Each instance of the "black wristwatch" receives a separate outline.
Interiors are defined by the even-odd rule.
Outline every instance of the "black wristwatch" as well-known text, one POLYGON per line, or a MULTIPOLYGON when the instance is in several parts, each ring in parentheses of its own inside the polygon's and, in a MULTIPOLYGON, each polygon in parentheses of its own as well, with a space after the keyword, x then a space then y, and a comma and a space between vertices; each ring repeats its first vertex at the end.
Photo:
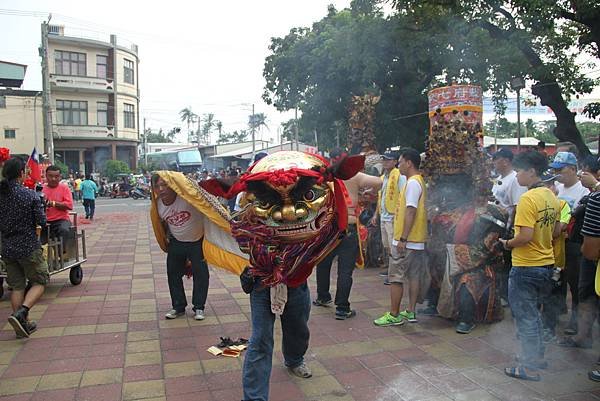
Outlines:
POLYGON ((407 241, 407 239, 405 238, 401 238, 400 237, 399 242, 404 243, 408 242, 407 241))

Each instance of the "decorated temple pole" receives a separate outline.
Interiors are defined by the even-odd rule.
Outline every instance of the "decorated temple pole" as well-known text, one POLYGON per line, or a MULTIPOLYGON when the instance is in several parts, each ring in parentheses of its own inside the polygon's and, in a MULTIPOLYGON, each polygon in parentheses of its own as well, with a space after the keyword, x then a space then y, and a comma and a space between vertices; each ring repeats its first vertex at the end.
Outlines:
POLYGON ((429 92, 429 106, 430 132, 426 142, 425 160, 422 166, 428 183, 428 213, 431 229, 431 234, 428 244, 433 285, 439 289, 439 298, 436 303, 438 311, 444 317, 460 320, 460 311, 466 308, 465 302, 474 304, 475 321, 491 322, 501 318, 502 312, 499 301, 496 271, 503 266, 502 252, 498 247, 498 238, 503 234, 506 215, 502 210, 489 202, 492 184, 490 177, 491 161, 484 153, 481 146, 482 128, 482 91, 480 87, 471 85, 454 85, 435 89, 429 92))
MULTIPOLYGON (((365 162, 364 173, 379 176, 382 172, 382 166, 381 157, 377 150, 375 143, 375 128, 376 106, 380 100, 380 95, 366 94, 359 96, 352 96, 350 102, 348 110, 348 127, 347 148, 351 154, 365 154, 365 162)), ((359 233, 361 249, 361 256, 357 262, 359 268, 366 266, 379 266, 382 262, 383 254, 379 227, 369 226, 368 222, 375 212, 377 203, 377 193, 361 192, 359 196, 359 203, 355 211, 359 217, 359 233)))
POLYGON ((349 128, 347 146, 351 153, 356 154, 360 153, 365 154, 376 152, 374 127, 375 117, 375 105, 380 101, 380 96, 376 96, 372 94, 366 94, 362 96, 352 96, 349 108, 349 116, 348 120, 349 128))
MULTIPOLYGON (((459 186, 468 189, 469 201, 477 198, 482 202, 486 202, 491 194, 492 184, 490 180, 491 162, 485 155, 481 148, 482 140, 482 128, 483 100, 481 87, 469 85, 453 85, 434 89, 428 93, 429 103, 430 133, 426 143, 426 156, 423 168, 425 173, 430 178, 430 185, 444 185, 449 181, 462 180, 464 185, 459 186)), ((437 201, 439 207, 443 205, 449 200, 444 198, 447 192, 437 194, 443 197, 437 201)))

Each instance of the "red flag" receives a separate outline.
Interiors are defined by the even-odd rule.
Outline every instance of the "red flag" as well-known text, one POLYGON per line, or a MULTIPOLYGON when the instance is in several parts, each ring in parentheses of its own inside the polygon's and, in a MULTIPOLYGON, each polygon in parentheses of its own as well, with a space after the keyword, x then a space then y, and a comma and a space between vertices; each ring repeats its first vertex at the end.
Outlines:
POLYGON ((36 183, 41 181, 41 173, 39 160, 39 156, 34 146, 34 148, 31 155, 27 163, 27 167, 29 171, 29 176, 32 180, 36 182, 36 183))

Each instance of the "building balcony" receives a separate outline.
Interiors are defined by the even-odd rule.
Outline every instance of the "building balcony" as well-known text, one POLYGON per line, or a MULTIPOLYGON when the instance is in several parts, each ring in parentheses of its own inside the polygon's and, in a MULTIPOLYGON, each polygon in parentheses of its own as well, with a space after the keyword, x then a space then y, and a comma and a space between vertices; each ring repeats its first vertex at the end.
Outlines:
POLYGON ((54 125, 54 139, 105 139, 114 137, 114 128, 111 126, 92 126, 86 125, 82 126, 78 125, 54 125))
POLYGON ((108 93, 114 91, 113 81, 112 79, 84 76, 75 76, 52 74, 50 76, 50 82, 53 90, 61 90, 78 92, 79 91, 88 91, 104 93, 108 93))

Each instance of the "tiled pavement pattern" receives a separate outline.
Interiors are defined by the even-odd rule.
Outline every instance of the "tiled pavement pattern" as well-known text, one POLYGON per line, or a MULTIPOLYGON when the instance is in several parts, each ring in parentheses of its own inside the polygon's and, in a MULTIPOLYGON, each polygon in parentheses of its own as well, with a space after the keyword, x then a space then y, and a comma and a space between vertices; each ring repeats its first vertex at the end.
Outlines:
MULTIPOLYGON (((54 276, 41 304, 34 309, 32 316, 39 321, 40 329, 28 340, 16 340, 8 324, 2 326, 0 332, 0 401, 103 400, 235 401, 241 399, 241 359, 214 357, 205 350, 218 342, 219 336, 249 337, 249 298, 240 291, 237 277, 213 269, 205 321, 197 322, 189 317, 165 321, 163 315, 170 307, 165 271, 165 256, 155 243, 147 215, 141 213, 101 215, 92 226, 87 226, 89 259, 82 285, 75 287, 69 285, 67 273, 54 276)), ((308 380, 291 377, 283 367, 280 349, 280 328, 276 329, 276 353, 271 381, 271 401, 327 400, 338 401, 431 400, 562 400, 577 401, 600 400, 600 385, 587 380, 587 371, 595 362, 600 350, 572 350, 549 346, 550 366, 540 383, 522 382, 506 377, 501 370, 513 357, 515 350, 513 327, 510 320, 490 326, 479 326, 471 336, 457 335, 450 322, 437 318, 421 317, 420 323, 401 327, 379 328, 373 326, 372 319, 383 312, 388 304, 388 290, 373 270, 357 271, 351 300, 358 313, 356 318, 346 321, 333 320, 333 309, 313 307, 311 319, 311 341, 307 359, 315 375, 308 380)), ((10 313, 6 296, 0 303, 0 315, 3 319, 10 313)))

